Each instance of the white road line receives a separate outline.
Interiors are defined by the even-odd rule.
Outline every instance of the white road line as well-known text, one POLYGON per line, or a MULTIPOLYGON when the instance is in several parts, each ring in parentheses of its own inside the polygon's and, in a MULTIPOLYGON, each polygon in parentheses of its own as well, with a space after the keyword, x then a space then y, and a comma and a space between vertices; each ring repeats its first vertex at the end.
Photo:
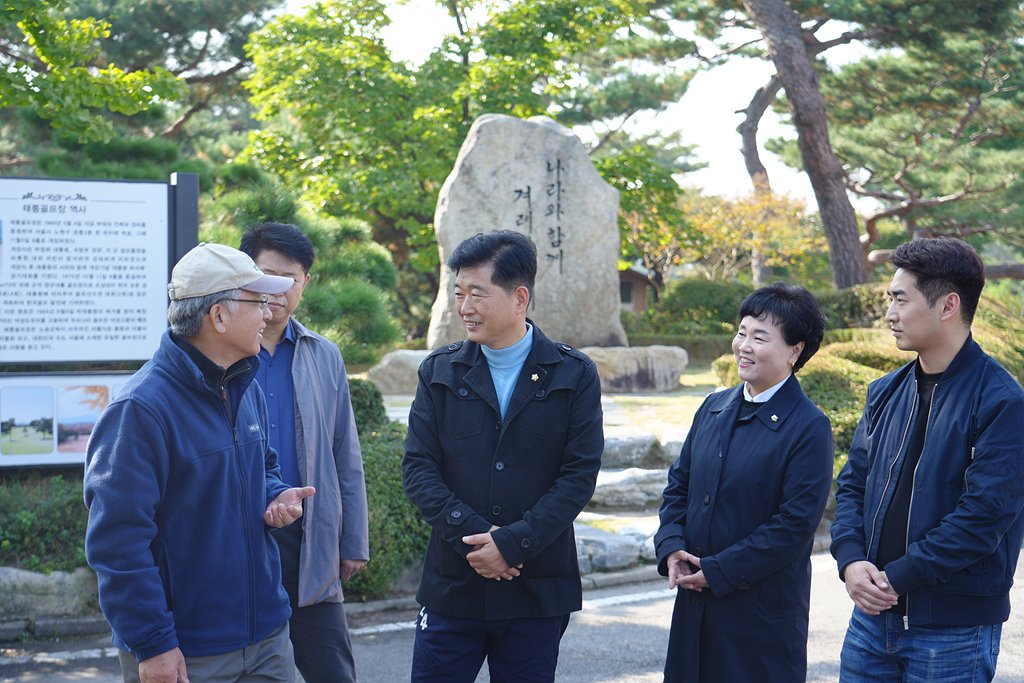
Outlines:
POLYGON ((89 659, 98 659, 106 657, 118 657, 118 649, 113 647, 82 650, 78 651, 62 651, 36 654, 31 656, 9 658, 0 656, 0 665, 11 665, 35 663, 59 663, 76 660, 89 659))
MULTIPOLYGON (((665 589, 642 593, 613 596, 583 601, 584 610, 616 605, 648 601, 672 597, 673 591, 665 589)), ((383 624, 350 630, 350 636, 365 636, 397 631, 410 630, 416 628, 416 621, 408 621, 383 624)))

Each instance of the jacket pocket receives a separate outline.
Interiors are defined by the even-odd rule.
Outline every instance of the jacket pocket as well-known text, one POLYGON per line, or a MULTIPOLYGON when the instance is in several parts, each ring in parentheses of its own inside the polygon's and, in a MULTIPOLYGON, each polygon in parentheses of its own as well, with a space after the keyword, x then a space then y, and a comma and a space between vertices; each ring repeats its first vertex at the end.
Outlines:
POLYGON ((767 619, 781 619, 784 615, 784 597, 781 572, 777 572, 752 585, 752 590, 756 601, 762 612, 767 619))
POLYGON ((539 439, 548 439, 563 434, 567 431, 567 422, 569 415, 571 396, 571 392, 567 390, 560 390, 548 392, 544 390, 538 390, 524 410, 517 418, 519 431, 524 434, 539 439))
POLYGON ((157 555, 157 563, 165 596, 167 609, 174 614, 173 584, 168 557, 167 547, 166 543, 161 542, 158 547, 157 555))
POLYGON ((458 389, 445 392, 445 404, 443 424, 444 429, 449 436, 456 439, 464 439, 478 435, 482 430, 484 409, 489 410, 485 402, 476 395, 472 390, 464 387, 458 389))

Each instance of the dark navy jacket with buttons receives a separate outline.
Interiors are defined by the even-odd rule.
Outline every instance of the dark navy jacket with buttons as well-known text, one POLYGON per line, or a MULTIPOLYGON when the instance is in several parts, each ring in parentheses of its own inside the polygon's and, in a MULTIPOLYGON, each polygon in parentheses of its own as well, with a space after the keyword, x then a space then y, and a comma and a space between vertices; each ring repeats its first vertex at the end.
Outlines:
POLYGON ((420 364, 418 389, 410 413, 402 480, 407 494, 432 527, 417 600, 431 611, 454 617, 491 620, 562 615, 582 608, 582 595, 572 522, 593 496, 604 444, 599 379, 595 364, 580 351, 548 339, 534 323, 534 340, 502 420, 496 393, 485 356, 476 342, 458 342, 433 352, 420 364), (501 527, 492 534, 499 552, 511 567, 523 563, 520 576, 512 581, 485 580, 465 560, 472 548, 461 541, 464 536, 486 532, 494 525, 501 527))
MULTIPOLYGON (((973 626, 1004 622, 1010 614, 1009 594, 1024 535, 1024 441, 1020 435, 1024 419, 1024 393, 1013 377, 969 337, 935 387, 922 454, 914 473, 906 555, 883 568, 894 590, 907 596, 908 626, 942 627, 973 626)), ((836 518, 832 526, 831 551, 842 573, 851 562, 877 559, 880 530, 906 457, 908 433, 917 414, 916 360, 869 385, 864 412, 854 436, 847 464, 838 478, 836 518)))
POLYGON ((677 588, 664 681, 741 682, 765 681, 802 683, 806 677, 806 652, 813 538, 829 496, 834 462, 830 421, 805 395, 794 375, 777 392, 746 418, 738 419, 743 398, 742 385, 709 396, 696 414, 678 460, 670 468, 655 542, 660 572, 666 576, 668 555, 681 549, 702 558, 701 567, 710 588, 699 592, 677 588))

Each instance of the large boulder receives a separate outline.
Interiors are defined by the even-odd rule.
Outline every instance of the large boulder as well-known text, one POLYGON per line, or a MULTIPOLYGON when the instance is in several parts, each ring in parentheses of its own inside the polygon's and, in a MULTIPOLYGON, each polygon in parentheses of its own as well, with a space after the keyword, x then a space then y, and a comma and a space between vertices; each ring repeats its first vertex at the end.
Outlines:
POLYGON ((384 395, 408 395, 416 393, 418 380, 417 371, 420 364, 430 351, 418 350, 398 350, 389 353, 376 365, 367 370, 367 379, 374 382, 384 395))
POLYGON ((603 393, 647 393, 676 391, 680 389, 679 377, 688 365, 688 355, 684 349, 674 346, 654 345, 650 346, 623 348, 608 348, 588 347, 580 349, 594 361, 600 374, 603 393))
MULTIPOLYGON (((487 113, 474 121, 452 171, 440 191, 434 219, 440 260, 443 265, 460 242, 478 233, 502 229, 513 230, 529 236, 538 246, 538 273, 528 314, 551 339, 575 346, 622 346, 628 342, 620 320, 620 297, 617 265, 621 238, 617 222, 619 192, 600 177, 580 140, 571 130, 544 116, 526 119, 487 113)), ((435 349, 466 337, 465 327, 457 314, 453 290, 454 274, 442 266, 438 297, 433 306, 427 341, 428 348, 435 349)))
POLYGON ((667 483, 667 470, 650 470, 630 468, 619 471, 602 470, 598 476, 596 489, 589 506, 598 509, 641 510, 657 510, 661 503, 663 492, 667 483))

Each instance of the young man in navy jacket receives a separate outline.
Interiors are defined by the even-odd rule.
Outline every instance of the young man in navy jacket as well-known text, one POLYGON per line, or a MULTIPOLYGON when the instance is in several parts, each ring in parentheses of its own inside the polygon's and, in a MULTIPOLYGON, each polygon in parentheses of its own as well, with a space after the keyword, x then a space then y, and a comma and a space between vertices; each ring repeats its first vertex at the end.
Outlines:
POLYGON ((294 681, 294 665, 288 634, 289 604, 281 583, 279 558, 269 528, 285 526, 302 516, 302 499, 314 494, 313 488, 289 488, 280 478, 274 450, 268 444, 266 403, 254 380, 262 330, 270 316, 266 295, 285 291, 295 283, 291 279, 263 274, 248 256, 227 246, 203 243, 184 256, 174 268, 169 288, 169 325, 154 356, 127 383, 103 413, 88 443, 84 498, 90 511, 86 540, 87 559, 98 575, 100 605, 112 628, 126 683, 204 682, 294 681))
POLYGON ((1019 384, 972 340, 971 324, 984 283, 984 266, 972 247, 959 240, 922 239, 900 245, 890 257, 897 269, 888 291, 891 302, 885 318, 900 349, 918 352, 917 360, 873 383, 839 485, 831 549, 855 606, 842 651, 840 681, 989 681, 994 677, 1002 623, 1010 613, 1009 593, 1024 534, 1024 443, 1020 432, 1024 419, 1024 395, 1019 384))

